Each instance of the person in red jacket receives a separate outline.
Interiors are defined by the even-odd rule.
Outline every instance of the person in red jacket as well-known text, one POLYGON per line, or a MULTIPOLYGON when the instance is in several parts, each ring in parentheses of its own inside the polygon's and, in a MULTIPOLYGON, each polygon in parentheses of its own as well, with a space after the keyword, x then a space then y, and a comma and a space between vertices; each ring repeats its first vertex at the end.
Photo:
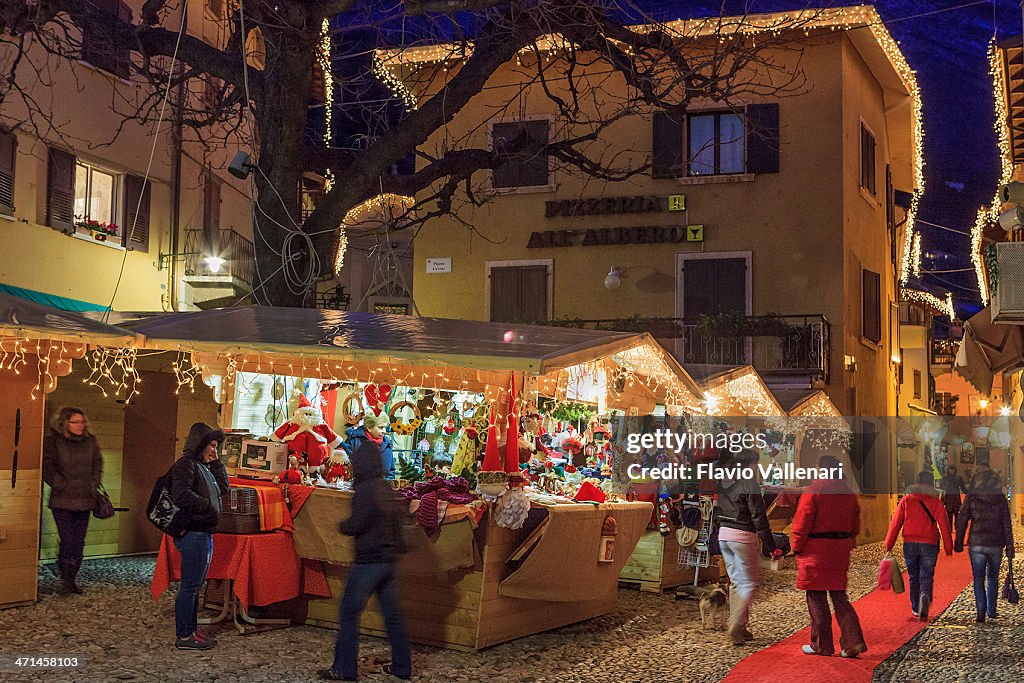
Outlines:
MULTIPOLYGON (((850 557, 860 530, 860 512, 857 497, 843 479, 820 479, 812 483, 800 496, 791 531, 791 547, 797 558, 797 588, 805 591, 810 618, 810 644, 802 647, 803 653, 830 656, 835 652, 829 603, 830 596, 840 628, 840 655, 845 658, 856 657, 867 650, 859 619, 846 594, 850 557)), ((818 463, 820 468, 839 468, 840 462, 833 456, 823 456, 818 463)))
POLYGON ((909 580, 909 595, 912 613, 923 621, 927 621, 941 534, 943 548, 947 556, 952 556, 953 542, 948 518, 938 492, 934 487, 934 478, 932 472, 924 471, 918 475, 916 484, 910 487, 898 506, 889 528, 885 543, 886 551, 891 552, 902 529, 904 554, 909 580))

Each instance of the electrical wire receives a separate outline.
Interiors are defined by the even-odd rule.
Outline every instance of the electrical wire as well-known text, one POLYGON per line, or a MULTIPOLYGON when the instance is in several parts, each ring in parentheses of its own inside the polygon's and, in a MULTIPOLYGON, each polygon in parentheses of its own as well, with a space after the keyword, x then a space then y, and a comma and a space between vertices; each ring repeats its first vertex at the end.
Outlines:
POLYGON ((915 222, 921 224, 966 236, 971 236, 971 232, 952 228, 920 219, 916 217, 915 222))
MULTIPOLYGON (((123 277, 128 251, 137 226, 139 214, 151 172, 156 150, 160 135, 170 91, 173 73, 181 40, 187 21, 187 2, 183 2, 179 29, 167 74, 167 83, 163 97, 149 157, 134 215, 133 221, 125 242, 126 247, 122 257, 117 280, 110 301, 103 315, 103 322, 107 322, 113 307, 114 301, 123 277)), ((171 227, 176 230, 176 225, 171 227)))

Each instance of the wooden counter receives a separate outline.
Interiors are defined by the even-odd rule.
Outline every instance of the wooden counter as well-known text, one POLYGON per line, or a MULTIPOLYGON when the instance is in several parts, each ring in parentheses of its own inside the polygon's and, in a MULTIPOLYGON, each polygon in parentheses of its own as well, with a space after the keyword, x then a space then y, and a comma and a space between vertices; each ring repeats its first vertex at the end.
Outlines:
MULTIPOLYGON (((617 596, 618 575, 641 535, 652 512, 649 502, 593 505, 580 504, 533 508, 525 528, 514 531, 497 527, 488 511, 478 528, 471 530, 472 560, 464 566, 436 572, 432 569, 446 564, 433 548, 419 549, 403 557, 399 580, 403 608, 411 641, 460 650, 475 650, 612 612, 617 596), (618 527, 614 562, 598 563, 602 521, 609 514, 615 517, 618 527), (541 522, 546 526, 535 545, 519 562, 507 561, 541 522)), ((307 624, 336 628, 348 562, 337 555, 324 567, 334 598, 293 601, 287 614, 307 624)), ((374 598, 363 614, 360 631, 385 638, 384 622, 374 598)), ((302 537, 307 504, 296 517, 296 548, 301 557, 309 544, 302 537)), ((446 534, 461 535, 460 525, 470 525, 466 519, 443 526, 438 543, 446 534)), ((339 512, 350 499, 342 492, 327 492, 339 512)), ((441 549, 444 556, 453 549, 441 549)))

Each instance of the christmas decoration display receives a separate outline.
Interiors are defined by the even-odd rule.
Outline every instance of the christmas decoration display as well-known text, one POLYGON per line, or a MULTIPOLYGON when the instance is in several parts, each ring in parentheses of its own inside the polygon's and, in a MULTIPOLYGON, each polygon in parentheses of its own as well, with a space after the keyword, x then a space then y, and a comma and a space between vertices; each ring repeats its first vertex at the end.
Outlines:
POLYGON ((478 456, 480 444, 479 439, 479 432, 474 422, 468 422, 464 428, 454 455, 451 470, 452 474, 457 476, 470 467, 476 460, 478 456))
POLYGON ((363 392, 364 398, 367 404, 373 412, 375 416, 380 416, 384 408, 391 397, 393 389, 391 385, 385 384, 378 385, 370 383, 365 386, 363 392))
POLYGON ((299 461, 297 457, 293 455, 289 457, 289 466, 287 470, 279 475, 277 483, 286 484, 303 484, 306 479, 303 472, 299 466, 299 461))
POLYGON ((333 449, 341 443, 341 439, 324 421, 319 408, 313 406, 301 391, 299 393, 298 406, 289 421, 277 429, 273 434, 273 440, 286 443, 290 454, 299 457, 305 455, 304 465, 307 469, 319 467, 328 457, 333 449))
POLYGON ((477 490, 480 495, 485 501, 494 502, 502 492, 506 491, 508 480, 507 474, 503 469, 498 441, 495 408, 492 406, 487 433, 487 437, 483 465, 477 476, 478 485, 477 490))
POLYGON ((325 463, 321 467, 324 480, 329 484, 333 484, 339 481, 348 481, 351 477, 349 462, 346 452, 342 449, 336 449, 325 463))
POLYGON ((422 425, 423 421, 421 417, 419 409, 416 404, 409 401, 403 401, 393 404, 389 411, 390 424, 392 432, 397 435, 402 435, 406 436, 414 434, 417 429, 422 425), (399 411, 407 408, 411 409, 415 416, 408 422, 401 422, 397 416, 399 411))
POLYGON ((407 482, 418 482, 423 480, 424 476, 424 471, 417 467, 412 460, 400 457, 398 460, 397 479, 407 482))

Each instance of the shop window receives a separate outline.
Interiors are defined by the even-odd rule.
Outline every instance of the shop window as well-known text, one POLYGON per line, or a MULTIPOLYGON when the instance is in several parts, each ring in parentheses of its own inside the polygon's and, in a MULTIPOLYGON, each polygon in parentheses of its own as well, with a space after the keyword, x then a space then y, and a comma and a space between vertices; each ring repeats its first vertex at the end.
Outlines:
POLYGON ((652 177, 659 178, 722 175, 749 173, 777 173, 779 169, 779 108, 777 103, 749 105, 742 111, 733 110, 691 113, 681 118, 663 111, 654 113, 652 128, 652 177))
POLYGON ((17 139, 14 133, 0 130, 0 214, 13 215, 14 211, 14 186, 17 148, 17 139))
POLYGON ((871 341, 877 343, 881 341, 881 311, 880 288, 880 274, 864 269, 862 273, 862 336, 871 341))
POLYGON ((876 193, 876 144, 874 136, 862 122, 860 129, 860 158, 861 162, 860 177, 860 186, 869 192, 873 195, 876 193))
POLYGON ((490 280, 491 320, 495 322, 526 323, 549 319, 548 308, 548 286, 549 270, 547 265, 525 265, 523 266, 511 266, 491 267, 489 274, 490 280))
POLYGON ((549 122, 545 120, 522 121, 495 123, 492 128, 492 149, 503 157, 503 163, 493 170, 492 185, 495 189, 546 186, 550 184, 549 153, 545 150, 549 140, 549 122))
MULTIPOLYGON (((81 59, 98 68, 122 78, 128 78, 130 65, 130 54, 128 50, 113 46, 105 34, 91 31, 84 27, 82 31, 81 59)), ((115 16, 123 22, 132 23, 132 11, 125 3, 118 0, 91 0, 91 4, 97 9, 115 16)))

